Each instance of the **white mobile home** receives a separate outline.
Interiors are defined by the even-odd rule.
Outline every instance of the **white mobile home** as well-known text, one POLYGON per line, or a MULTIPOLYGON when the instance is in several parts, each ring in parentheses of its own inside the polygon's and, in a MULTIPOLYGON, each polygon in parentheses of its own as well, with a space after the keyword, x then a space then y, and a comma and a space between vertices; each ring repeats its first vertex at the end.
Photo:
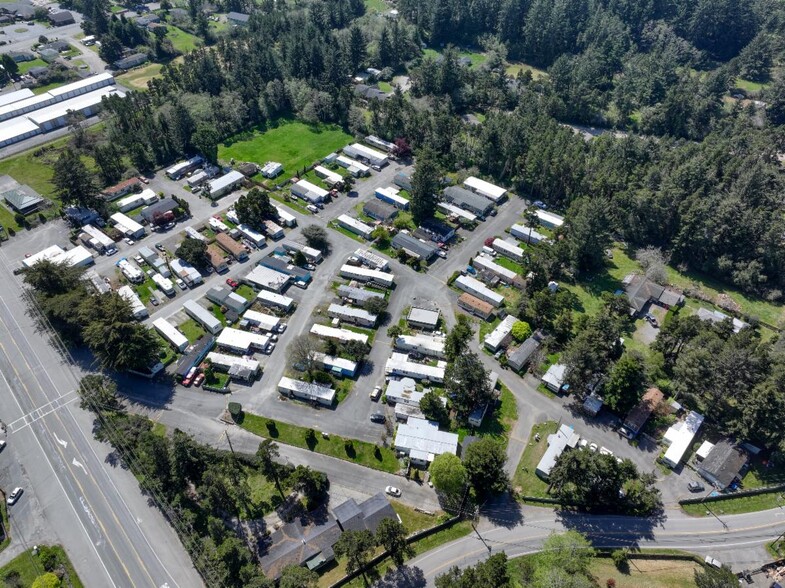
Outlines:
POLYGON ((283 173, 284 169, 282 164, 278 162, 274 162, 266 162, 266 164, 262 167, 261 172, 263 176, 270 179, 274 178, 283 173))
POLYGON ((188 315, 205 328, 210 334, 214 335, 218 333, 223 329, 223 325, 219 319, 217 318, 209 311, 194 300, 188 300, 183 303, 183 308, 188 315))
POLYGON ((355 280, 362 282, 370 282, 390 289, 394 283, 394 274, 379 271, 363 267, 359 267, 346 264, 340 268, 340 275, 345 278, 355 280))
POLYGON ((473 176, 469 176, 464 182, 463 185, 468 189, 490 200, 495 203, 497 203, 504 197, 507 192, 507 190, 483 180, 473 176))
POLYGON ((476 269, 486 271, 498 277, 503 282, 507 284, 513 284, 519 278, 518 274, 494 262, 491 257, 481 254, 473 257, 473 265, 476 269))
POLYGON ((373 135, 370 135, 365 138, 366 142, 374 147, 382 149, 388 153, 393 153, 396 149, 396 145, 390 142, 373 135))
POLYGON ((339 319, 340 321, 349 323, 363 327, 374 328, 378 317, 361 308, 346 305, 330 304, 328 308, 328 316, 339 319))
POLYGON ((203 158, 198 155, 186 161, 179 162, 165 171, 166 175, 171 179, 176 181, 195 169, 203 163, 203 158))
POLYGON ((154 251, 148 247, 142 245, 138 252, 143 259, 148 264, 164 277, 166 278, 170 277, 171 273, 165 261, 154 251))
POLYGON ((250 326, 258 328, 268 332, 276 332, 280 329, 281 319, 275 316, 248 309, 242 316, 241 326, 244 323, 250 326))
POLYGON ((319 178, 323 179, 328 186, 332 187, 342 183, 344 178, 339 174, 328 169, 322 166, 315 166, 314 171, 319 178))
POLYGON ((351 232, 360 236, 367 240, 371 238, 371 234, 374 228, 366 224, 345 214, 341 214, 336 220, 339 226, 343 227, 351 232))
POLYGON ((184 233, 187 238, 189 238, 200 241, 205 242, 207 241, 206 237, 205 237, 198 231, 194 228, 189 226, 184 229, 184 233))
POLYGON ((313 204, 322 203, 330 193, 328 191, 306 180, 301 180, 291 186, 291 193, 296 196, 313 204))
POLYGON ((203 282, 203 278, 198 270, 186 262, 178 258, 171 259, 170 265, 171 269, 175 276, 181 278, 187 285, 192 286, 200 284, 203 282))
POLYGON ((296 217, 281 207, 275 205, 275 209, 280 223, 287 227, 293 227, 297 226, 297 222, 296 217))
POLYGON ((113 223, 116 229, 121 232, 125 236, 133 239, 137 239, 143 237, 145 233, 144 227, 121 212, 111 214, 110 219, 113 223))
POLYGON ((546 210, 538 209, 535 212, 536 215, 540 224, 548 228, 554 229, 559 227, 563 225, 564 221, 564 217, 557 214, 545 211, 546 210))
POLYGON ((510 341, 513 326, 518 322, 517 318, 509 314, 505 319, 498 324, 494 330, 485 337, 484 344, 487 349, 491 352, 494 353, 501 348, 507 345, 510 341))
POLYGON ((248 355, 255 350, 265 351, 270 343, 270 336, 265 334, 259 334, 227 327, 222 330, 216 340, 217 344, 220 348, 227 349, 242 355, 248 355))
POLYGON ((165 318, 157 318, 152 324, 156 331, 179 352, 183 352, 188 347, 189 343, 188 339, 170 323, 165 318))
POLYGON ((277 251, 283 252, 289 254, 293 254, 298 251, 302 253, 308 262, 314 264, 319 263, 322 259, 322 253, 318 250, 307 246, 297 242, 289 241, 282 241, 277 247, 277 251))
POLYGON ((424 466, 433 461, 436 456, 445 453, 457 455, 459 440, 458 434, 440 431, 437 422, 418 418, 409 418, 407 422, 399 425, 396 432, 394 443, 395 450, 409 455, 410 460, 416 464, 424 466))
POLYGON ((211 352, 206 356, 213 366, 228 373, 232 378, 247 381, 252 380, 260 372, 261 368, 259 361, 256 360, 218 352, 211 352))
POLYGON ((361 163, 342 155, 335 158, 335 163, 346 169, 352 177, 361 177, 369 175, 370 171, 369 167, 361 163))
POLYGON ((407 377, 413 378, 419 380, 428 380, 432 382, 439 383, 443 382, 445 373, 446 362, 441 361, 435 366, 410 361, 407 354, 393 352, 387 361, 385 367, 385 373, 392 376, 407 377))
POLYGON ((90 238, 90 243, 98 252, 109 253, 116 252, 116 247, 115 242, 99 229, 91 224, 89 224, 82 227, 82 229, 90 238))
POLYGON ((375 189, 375 197, 384 202, 392 205, 401 210, 408 210, 410 205, 409 200, 399 195, 399 190, 391 187, 384 187, 375 189))
POLYGON ((135 319, 140 320, 148 316, 148 312, 146 307, 137 294, 133 290, 131 287, 126 285, 119 288, 117 293, 128 302, 131 308, 131 311, 135 319))
POLYGON ((394 340, 394 346, 401 351, 418 353, 429 356, 439 358, 444 358, 446 338, 438 335, 422 334, 414 335, 401 335, 394 340))
POLYGON ((522 262, 524 258, 524 252, 516 243, 497 238, 492 242, 492 247, 496 252, 517 262, 522 262))
POLYGON ((354 254, 363 264, 379 271, 387 271, 389 267, 389 262, 381 256, 367 249, 360 248, 356 250, 354 254))
POLYGON ((209 197, 214 200, 217 199, 230 192, 245 181, 245 176, 238 171, 234 170, 226 174, 210 181, 207 184, 209 192, 209 197))
POLYGON ((510 234, 518 240, 534 245, 546 240, 546 236, 541 234, 530 227, 519 224, 514 224, 510 229, 510 234))
POLYGON ((345 329, 336 328, 318 324, 314 324, 311 329, 310 333, 319 337, 336 340, 343 342, 354 341, 358 341, 362 343, 368 343, 368 336, 362 333, 358 333, 345 329))
POLYGON ((257 300, 264 306, 275 308, 279 308, 288 313, 294 306, 294 300, 289 297, 265 290, 261 290, 257 296, 257 300))
POLYGON ((174 286, 172 281, 158 273, 155 273, 152 277, 153 282, 155 283, 158 289, 168 296, 174 295, 175 293, 174 286))
POLYGON ((452 204, 445 202, 439 202, 437 206, 441 211, 448 215, 454 215, 465 220, 469 222, 477 222, 477 216, 472 213, 462 209, 452 204))
POLYGON ((208 218, 208 225, 214 232, 219 233, 227 232, 230 230, 228 225, 227 225, 219 218, 213 217, 208 218))
POLYGON ((266 233, 271 239, 276 240, 284 237, 285 233, 283 228, 276 223, 271 220, 264 220, 265 229, 266 233))
POLYGON ((382 167, 388 164, 388 155, 358 143, 355 143, 344 148, 343 153, 347 156, 368 163, 369 165, 382 167))
POLYGON ((261 248, 265 244, 266 240, 264 236, 259 232, 244 224, 237 225, 237 229, 244 237, 248 239, 257 246, 261 248))
POLYGON ((504 302, 504 297, 488 288, 480 281, 470 276, 465 276, 461 275, 455 280, 454 285, 461 290, 470 294, 492 305, 497 308, 504 302))
POLYGON ((141 283, 144 279, 144 273, 137 267, 131 263, 125 258, 121 258, 116 264, 116 265, 127 280, 133 283, 141 283))
POLYGON ((335 390, 329 387, 310 382, 305 382, 300 380, 296 380, 286 377, 282 377, 278 384, 278 391, 282 394, 293 397, 312 402, 316 402, 325 406, 331 406, 335 399, 335 390))
POLYGON ((672 425, 665 433, 663 440, 669 446, 662 459, 665 464, 674 469, 677 468, 683 459, 685 454, 692 444, 694 439, 704 420, 704 416, 694 411, 690 411, 684 420, 672 425))
POLYGON ((245 282, 255 289, 266 290, 277 293, 281 292, 291 280, 291 276, 287 275, 264 266, 258 265, 242 279, 245 282))

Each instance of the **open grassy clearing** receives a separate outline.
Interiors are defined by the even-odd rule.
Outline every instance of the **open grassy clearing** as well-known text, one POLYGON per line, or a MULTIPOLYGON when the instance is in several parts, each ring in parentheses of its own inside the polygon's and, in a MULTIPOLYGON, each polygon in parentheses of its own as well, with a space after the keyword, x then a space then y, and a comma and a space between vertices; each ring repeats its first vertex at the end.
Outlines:
POLYGON ((159 63, 151 63, 141 67, 135 68, 118 76, 117 79, 119 83, 131 89, 140 90, 146 90, 148 82, 154 78, 159 77, 164 66, 159 63))
MULTIPOLYGON (((468 58, 471 62, 470 67, 477 67, 483 64, 487 60, 487 56, 484 53, 470 50, 459 49, 458 58, 468 58)), ((423 55, 432 59, 436 59, 440 56, 442 52, 429 48, 423 49, 423 55)))
POLYGON ((178 329, 184 334, 190 343, 193 343, 206 333, 199 323, 196 322, 193 318, 189 318, 182 324, 178 325, 178 329))
POLYGON ((739 77, 735 79, 734 86, 744 90, 748 92, 757 92, 768 87, 770 83, 761 83, 748 80, 739 77))
POLYGON ((536 475, 536 467, 547 448, 547 435, 557 432, 558 424, 554 421, 548 421, 535 424, 531 432, 529 440, 513 477, 513 487, 523 495, 544 498, 548 497, 547 489, 549 485, 536 475), (540 437, 539 442, 534 440, 537 433, 540 437))
POLYGON ((548 73, 544 70, 528 64, 520 62, 510 62, 505 69, 506 74, 511 77, 516 77, 520 71, 530 70, 532 74, 532 79, 536 80, 542 78, 548 77, 548 73))
POLYGON ((306 441, 307 428, 248 413, 245 413, 240 426, 250 432, 273 440, 344 460, 353 462, 359 465, 391 473, 399 472, 400 465, 392 449, 378 446, 358 440, 352 440, 353 449, 347 452, 344 438, 336 435, 331 435, 326 440, 317 430, 315 439, 311 441, 306 441), (268 428, 267 422, 275 424, 272 428, 268 428))
POLYGON ((712 516, 711 512, 717 515, 730 514, 740 514, 765 510, 773 509, 778 507, 785 508, 785 493, 782 491, 749 496, 745 496, 718 501, 707 502, 702 504, 692 504, 682 505, 682 509, 688 514, 694 516, 712 516))
POLYGON ((371 12, 375 12, 380 13, 385 12, 390 9, 383 0, 364 0, 366 11, 371 12))
POLYGON ((518 412, 515 398, 511 391, 501 383, 501 388, 500 401, 493 412, 486 414, 481 426, 477 428, 469 426, 459 428, 457 431, 461 442, 465 436, 469 434, 482 437, 491 437, 504 442, 506 447, 509 438, 509 434, 511 429, 518 417, 518 412))
POLYGON ((171 25, 167 25, 167 36, 171 41, 175 49, 181 53, 185 54, 197 48, 201 43, 201 39, 198 37, 171 25))
POLYGON ((256 130, 243 133, 219 145, 219 158, 227 162, 232 158, 238 161, 251 161, 262 165, 268 161, 278 161, 284 166, 284 175, 276 181, 280 184, 284 178, 289 178, 316 161, 352 142, 353 138, 336 125, 311 125, 284 118, 265 131, 256 130))
MULTIPOLYGON (((4 579, 4 586, 32 586, 36 578, 44 574, 45 570, 38 556, 33 554, 33 550, 31 549, 22 553, 0 569, 0 578, 4 579), (12 583, 7 580, 11 577, 17 578, 16 582, 12 583)), ((65 551, 59 545, 50 547, 57 553, 58 560, 65 570, 65 574, 60 585, 64 588, 82 588, 83 586, 76 573, 65 551)))
POLYGON ((38 67, 45 67, 48 65, 45 61, 40 58, 35 59, 30 61, 23 62, 18 64, 19 72, 18 70, 19 75, 28 73, 31 68, 38 67))

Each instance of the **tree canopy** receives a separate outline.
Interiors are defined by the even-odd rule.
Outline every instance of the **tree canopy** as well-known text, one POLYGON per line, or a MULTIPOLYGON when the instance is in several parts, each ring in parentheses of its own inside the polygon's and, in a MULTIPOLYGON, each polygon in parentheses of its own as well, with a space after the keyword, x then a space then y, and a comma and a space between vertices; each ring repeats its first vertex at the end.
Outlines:
POLYGON ((269 195, 265 192, 255 187, 250 190, 247 194, 241 196, 234 205, 237 216, 241 223, 245 224, 258 231, 265 231, 265 226, 264 221, 277 218, 277 211, 270 201, 269 195))

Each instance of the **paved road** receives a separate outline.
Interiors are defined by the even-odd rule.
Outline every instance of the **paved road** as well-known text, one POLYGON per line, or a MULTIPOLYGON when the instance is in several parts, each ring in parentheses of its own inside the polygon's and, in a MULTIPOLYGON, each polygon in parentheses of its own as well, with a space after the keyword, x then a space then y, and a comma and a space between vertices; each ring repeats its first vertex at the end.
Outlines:
POLYGON ((509 509, 503 504, 495 514, 508 521, 502 524, 485 521, 478 526, 478 532, 440 547, 415 558, 408 564, 422 569, 431 586, 436 576, 445 572, 452 566, 464 567, 485 559, 491 554, 503 551, 513 557, 538 551, 544 539, 553 533, 571 529, 587 534, 596 547, 665 548, 686 550, 704 555, 711 555, 732 566, 735 571, 759 566, 762 560, 760 547, 778 536, 785 527, 785 512, 779 510, 724 517, 727 530, 714 518, 691 518, 671 511, 665 521, 623 517, 575 515, 570 513, 560 514, 549 510, 536 508, 509 509))
POLYGON ((5 257, 0 253, 0 376, 2 420, 8 425, 9 446, 3 459, 15 459, 22 466, 21 477, 9 482, 25 487, 26 492, 11 512, 12 529, 18 529, 17 539, 25 546, 43 539, 60 541, 71 555, 78 573, 88 586, 200 586, 201 580, 175 534, 159 512, 148 504, 131 473, 107 465, 108 448, 92 439, 92 417, 78 407, 74 391, 79 375, 50 345, 46 334, 37 330, 19 297, 20 283, 9 271, 5 257))

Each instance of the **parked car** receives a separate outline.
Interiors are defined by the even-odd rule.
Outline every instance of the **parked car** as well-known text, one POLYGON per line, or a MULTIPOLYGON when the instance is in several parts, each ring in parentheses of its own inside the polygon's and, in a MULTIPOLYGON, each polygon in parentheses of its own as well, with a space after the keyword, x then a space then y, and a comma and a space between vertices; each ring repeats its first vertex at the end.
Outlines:
POLYGON ((375 423, 384 423, 386 420, 386 416, 382 413, 374 413, 370 415, 370 420, 375 423))
POLYGON ((381 388, 380 386, 376 386, 369 395, 370 399, 375 402, 379 400, 381 396, 381 388))
POLYGON ((306 263, 303 267, 307 270, 312 271, 316 270, 316 266, 310 263, 306 263))
POLYGON ((707 565, 712 566, 716 568, 722 568, 722 563, 718 560, 710 556, 706 556, 704 560, 707 565))
POLYGON ((600 447, 599 452, 602 455, 608 455, 613 456, 613 452, 605 447, 603 446, 604 447, 600 447))
POLYGON ((144 260, 143 259, 140 255, 136 255, 134 258, 134 260, 137 264, 141 265, 144 264, 144 260))
POLYGON ((143 183, 147 185, 148 183, 149 185, 149 180, 145 177, 143 176, 139 176, 138 179, 143 183))
POLYGON ((440 250, 437 251, 437 255, 441 258, 446 259, 447 255, 446 252, 440 249, 440 250))
POLYGON ((688 489, 692 492, 701 492, 705 490, 705 488, 703 484, 699 482, 693 481, 688 483, 688 489))
POLYGON ((232 289, 236 289, 240 285, 238 281, 231 278, 227 278, 226 280, 226 284, 230 286, 232 289))
POLYGON ((11 506, 16 503, 23 493, 25 491, 20 487, 16 487, 10 494, 7 499, 7 505, 11 506))
POLYGON ((162 252, 166 250, 165 249, 162 243, 159 242, 155 244, 155 248, 162 252))
POLYGON ((282 333, 286 330, 287 326, 287 323, 281 323, 278 328, 278 332, 281 333, 282 333))
POLYGON ((306 207, 311 213, 316 214, 319 212, 319 209, 315 206, 312 204, 308 204, 306 207))
POLYGON ((5 448, 7 444, 6 440, 0 440, 0 450, 1 452, 5 448))
POLYGON ((590 451, 595 452, 597 452, 598 448, 598 446, 596 443, 592 442, 589 446, 590 451))
POLYGON ((197 387, 201 386, 205 378, 205 377, 204 373, 199 373, 194 380, 193 383, 194 386, 197 387))
POLYGON ((198 372, 198 367, 192 367, 187 373, 185 377, 183 378, 182 383, 183 386, 187 387, 191 385, 198 372))
POLYGON ((150 301, 153 306, 158 306, 159 304, 159 302, 156 296, 155 295, 151 295, 150 297, 150 301))
POLYGON ((581 449, 586 449, 588 446, 588 440, 584 438, 581 438, 578 443, 578 447, 581 449))
POLYGON ((180 278, 176 278, 175 281, 176 285, 183 291, 187 289, 187 287, 184 281, 180 278))
POLYGON ((297 287, 301 289, 307 289, 308 285, 306 284, 308 283, 297 281, 294 282, 295 287, 297 287))
POLYGON ((131 239, 127 237, 126 236, 123 240, 126 244, 130 246, 134 245, 134 241, 131 239))
POLYGON ((400 497, 402 492, 399 488, 392 486, 387 486, 385 489, 385 493, 392 496, 396 497, 400 497))

